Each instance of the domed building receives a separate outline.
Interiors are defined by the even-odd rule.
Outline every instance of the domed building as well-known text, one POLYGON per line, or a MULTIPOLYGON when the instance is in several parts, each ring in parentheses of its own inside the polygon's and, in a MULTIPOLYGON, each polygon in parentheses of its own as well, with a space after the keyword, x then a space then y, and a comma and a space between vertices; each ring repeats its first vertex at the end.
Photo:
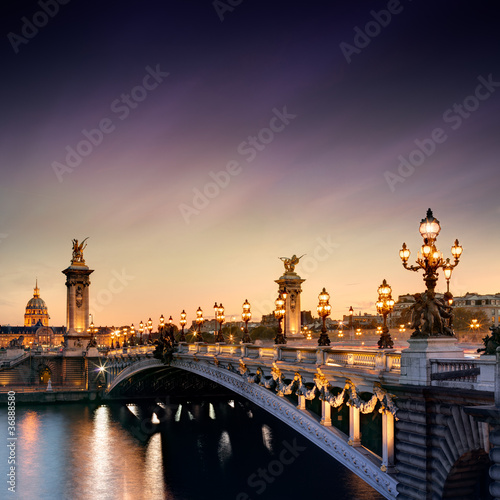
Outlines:
POLYGON ((47 327, 49 320, 48 310, 44 300, 40 298, 40 291, 37 285, 37 280, 34 290, 33 298, 31 298, 27 304, 25 313, 24 318, 24 325, 27 327, 35 326, 40 322, 42 326, 47 327))

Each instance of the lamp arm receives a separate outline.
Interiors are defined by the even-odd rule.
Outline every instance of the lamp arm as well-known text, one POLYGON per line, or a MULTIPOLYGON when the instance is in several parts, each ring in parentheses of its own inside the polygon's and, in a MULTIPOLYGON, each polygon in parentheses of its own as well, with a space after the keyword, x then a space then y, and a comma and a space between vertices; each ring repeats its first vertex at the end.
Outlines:
POLYGON ((403 262, 403 267, 408 270, 415 271, 415 272, 420 270, 422 267, 421 265, 417 266, 411 265, 409 265, 405 262, 403 262))

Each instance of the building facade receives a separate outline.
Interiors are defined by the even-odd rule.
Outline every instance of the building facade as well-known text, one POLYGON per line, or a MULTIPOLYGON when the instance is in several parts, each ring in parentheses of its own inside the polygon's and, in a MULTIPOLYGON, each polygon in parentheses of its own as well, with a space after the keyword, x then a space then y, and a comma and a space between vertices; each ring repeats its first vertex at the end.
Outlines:
POLYGON ((491 323, 498 326, 500 318, 500 293, 483 295, 475 293, 469 293, 469 292, 464 295, 455 297, 454 302, 455 307, 461 307, 466 309, 477 310, 481 309, 488 315, 491 320, 491 323))
POLYGON ((24 318, 24 327, 31 327, 36 325, 40 322, 43 326, 48 327, 49 323, 49 316, 47 307, 44 301, 40 296, 40 292, 36 280, 36 285, 34 289, 33 299, 32 297, 27 303, 24 318))

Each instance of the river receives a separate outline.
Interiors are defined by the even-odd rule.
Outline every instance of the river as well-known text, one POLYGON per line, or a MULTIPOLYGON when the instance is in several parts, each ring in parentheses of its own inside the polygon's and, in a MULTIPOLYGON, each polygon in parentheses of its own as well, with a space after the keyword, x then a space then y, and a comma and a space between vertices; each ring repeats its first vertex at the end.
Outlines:
POLYGON ((0 408, 0 435, 7 444, 14 442, 16 447, 1 446, 0 465, 3 481, 0 498, 19 498, 25 500, 89 499, 110 500, 134 499, 203 500, 209 499, 230 500, 328 498, 338 500, 372 500, 384 498, 347 469, 302 436, 263 410, 244 400, 215 399, 163 405, 165 414, 148 416, 145 403, 127 405, 113 404, 65 404, 22 406, 16 408, 16 441, 8 441, 7 409, 0 408), (8 491, 9 458, 13 449, 15 460, 15 495, 8 491))

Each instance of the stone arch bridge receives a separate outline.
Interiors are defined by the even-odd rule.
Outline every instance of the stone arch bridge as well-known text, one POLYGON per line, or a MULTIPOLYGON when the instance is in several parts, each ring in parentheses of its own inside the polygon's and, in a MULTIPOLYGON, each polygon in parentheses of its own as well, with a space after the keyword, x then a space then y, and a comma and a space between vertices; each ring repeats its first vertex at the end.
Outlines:
POLYGON ((415 358, 390 350, 343 349, 306 347, 209 344, 202 343, 190 344, 181 343, 169 362, 154 358, 151 348, 139 347, 110 352, 105 359, 100 357, 98 370, 105 378, 106 398, 122 398, 133 395, 167 391, 180 384, 189 390, 218 384, 258 405, 284 422, 328 453, 387 498, 410 499, 468 498, 473 499, 500 498, 499 480, 500 444, 494 398, 495 378, 498 362, 493 356, 480 359, 425 357, 425 362, 416 368, 415 358))

